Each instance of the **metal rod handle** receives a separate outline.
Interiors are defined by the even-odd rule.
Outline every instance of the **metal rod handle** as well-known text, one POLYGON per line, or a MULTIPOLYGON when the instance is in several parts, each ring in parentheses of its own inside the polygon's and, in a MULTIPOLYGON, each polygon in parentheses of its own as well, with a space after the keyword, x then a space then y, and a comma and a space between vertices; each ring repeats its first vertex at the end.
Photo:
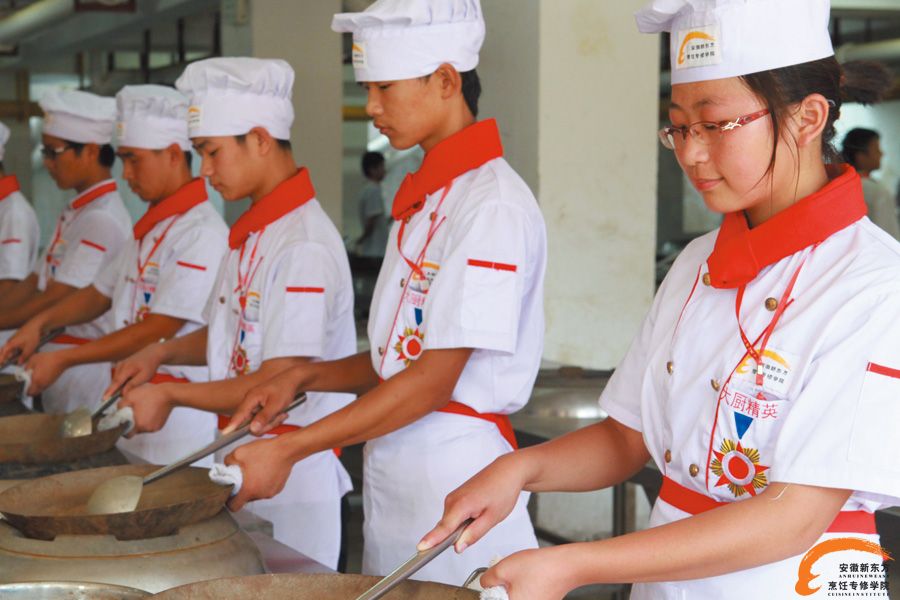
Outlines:
POLYGON ((470 518, 465 521, 451 534, 441 542, 429 549, 418 552, 411 558, 357 598, 356 600, 377 600, 399 585, 435 558, 459 539, 463 532, 474 520, 470 518))
MULTIPOLYGON (((144 485, 148 484, 169 474, 193 463, 246 436, 250 431, 250 424, 249 422, 240 428, 226 435, 222 436, 207 446, 167 466, 161 468, 145 476, 143 480, 144 485)), ((280 412, 279 414, 287 413, 306 401, 307 397, 305 393, 299 393, 295 398, 291 404, 280 412)))

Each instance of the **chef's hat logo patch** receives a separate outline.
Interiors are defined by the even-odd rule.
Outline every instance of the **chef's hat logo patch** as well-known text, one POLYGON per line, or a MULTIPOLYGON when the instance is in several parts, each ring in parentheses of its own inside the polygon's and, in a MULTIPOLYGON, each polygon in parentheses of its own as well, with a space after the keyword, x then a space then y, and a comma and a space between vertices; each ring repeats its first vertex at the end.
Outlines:
POLYGON ((366 53, 365 42, 357 41, 352 44, 352 64, 354 68, 363 69, 367 68, 367 57, 366 53))
POLYGON ((188 127, 190 131, 193 131, 200 127, 201 123, 201 107, 194 105, 189 107, 188 112, 188 127))
POLYGON ((720 40, 720 29, 718 24, 677 31, 677 56, 675 62, 676 69, 680 69, 713 65, 722 63, 722 54, 720 40))

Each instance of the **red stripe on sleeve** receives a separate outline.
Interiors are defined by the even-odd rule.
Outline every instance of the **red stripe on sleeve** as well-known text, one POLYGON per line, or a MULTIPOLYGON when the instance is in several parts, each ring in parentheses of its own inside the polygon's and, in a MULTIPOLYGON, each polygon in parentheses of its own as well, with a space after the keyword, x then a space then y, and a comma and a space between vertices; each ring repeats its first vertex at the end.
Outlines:
POLYGON ((517 265, 472 259, 468 259, 468 265, 471 266, 492 269, 502 271, 517 272, 517 265))
POLYGON ((106 247, 86 239, 82 239, 81 242, 83 244, 96 249, 102 252, 106 252, 106 247))
POLYGON ((890 377, 900 379, 900 370, 891 368, 885 366, 870 362, 867 367, 867 371, 870 372, 890 377))
POLYGON ((207 267, 186 262, 182 261, 177 261, 176 265, 197 270, 202 271, 206 271, 207 267))
POLYGON ((325 287, 286 287, 286 292, 291 293, 317 293, 321 294, 325 292, 325 287))
POLYGON ((6 239, 1 241, 0 244, 5 244, 3 245, 10 244, 21 243, 21 239, 15 238, 9 238, 11 239, 6 239))

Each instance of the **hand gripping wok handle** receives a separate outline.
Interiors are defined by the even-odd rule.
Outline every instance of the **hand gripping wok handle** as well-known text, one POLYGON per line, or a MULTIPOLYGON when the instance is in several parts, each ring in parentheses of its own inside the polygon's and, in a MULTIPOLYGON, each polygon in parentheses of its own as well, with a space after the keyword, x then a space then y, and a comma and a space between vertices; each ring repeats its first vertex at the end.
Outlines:
MULTIPOLYGON (((155 471, 144 477, 143 482, 145 485, 154 481, 191 464, 246 436, 250 431, 250 422, 240 428, 226 435, 222 436, 207 446, 169 465, 155 471)), ((279 414, 288 412, 305 402, 307 398, 305 393, 299 393, 291 404, 279 413, 279 414)))
MULTIPOLYGON (((40 348, 54 339, 64 332, 64 328, 55 328, 41 337, 39 340, 37 348, 40 348)), ((16 348, 7 360, 0 364, 0 371, 12 365, 21 354, 21 349, 16 348)))
POLYGON ((101 416, 105 411, 122 397, 125 384, 124 382, 113 394, 96 409, 95 409, 91 415, 91 419, 95 419, 101 416))
POLYGON ((466 527, 474 521, 470 518, 465 521, 451 534, 441 542, 429 549, 419 552, 390 574, 382 579, 371 588, 357 598, 356 600, 374 600, 379 599, 411 576, 456 542, 462 534, 466 527))

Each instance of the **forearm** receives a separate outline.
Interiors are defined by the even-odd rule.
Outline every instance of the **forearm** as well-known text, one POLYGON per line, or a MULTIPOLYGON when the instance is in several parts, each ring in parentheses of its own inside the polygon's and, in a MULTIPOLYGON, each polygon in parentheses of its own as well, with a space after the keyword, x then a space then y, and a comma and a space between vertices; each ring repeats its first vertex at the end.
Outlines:
POLYGON ((364 394, 379 384, 379 378, 372 367, 370 355, 365 351, 339 360, 303 364, 289 370, 286 374, 295 388, 307 391, 334 392, 352 393, 358 395, 364 394))
POLYGON ((160 346, 161 358, 161 364, 203 366, 207 364, 206 352, 207 346, 207 326, 188 334, 171 339, 160 346))
MULTIPOLYGON (((62 351, 65 364, 70 367, 82 364, 117 361, 128 357, 146 346, 159 340, 173 336, 184 325, 184 320, 158 315, 149 314, 145 320, 113 332, 101 338, 80 346, 76 346, 62 351)), ((50 323, 45 329, 52 328, 61 325, 56 323, 50 323)))
POLYGON ((849 495, 848 491, 796 485, 771 484, 762 495, 744 501, 734 502, 707 512, 657 527, 601 541, 567 545, 555 548, 554 564, 565 565, 575 587, 592 583, 673 581, 711 577, 751 568, 785 559, 806 552, 827 528, 849 495))
POLYGON ((75 290, 36 315, 32 319, 42 332, 46 332, 56 328, 64 327, 89 322, 104 314, 111 306, 111 300, 91 286, 75 290))
POLYGON ((308 358, 290 357, 266 360, 257 371, 230 379, 184 385, 172 385, 170 395, 175 406, 189 407, 221 414, 231 414, 239 405, 249 390, 296 364, 308 362, 308 358))
POLYGON ((0 313, 0 330, 17 328, 41 312, 45 310, 71 293, 76 289, 60 284, 53 284, 46 290, 32 297, 22 304, 0 313))
POLYGON ((553 491, 575 492, 602 489, 624 481, 643 467, 650 458, 640 433, 630 429, 611 419, 576 431, 542 444, 518 451, 509 459, 519 462, 518 466, 522 471, 526 490, 534 492, 553 491), (585 463, 584 456, 589 456, 595 459, 585 463))
POLYGON ((449 402, 458 377, 471 353, 468 349, 429 351, 407 369, 378 385, 349 405, 300 431, 279 438, 285 452, 295 461, 326 449, 361 443, 400 429, 441 408, 449 402))
POLYGON ((5 279, 0 281, 0 298, 3 298, 13 290, 19 282, 17 280, 5 279))
POLYGON ((0 296, 0 313, 4 313, 26 302, 32 297, 38 293, 37 286, 37 276, 32 273, 24 280, 17 282, 0 296))

